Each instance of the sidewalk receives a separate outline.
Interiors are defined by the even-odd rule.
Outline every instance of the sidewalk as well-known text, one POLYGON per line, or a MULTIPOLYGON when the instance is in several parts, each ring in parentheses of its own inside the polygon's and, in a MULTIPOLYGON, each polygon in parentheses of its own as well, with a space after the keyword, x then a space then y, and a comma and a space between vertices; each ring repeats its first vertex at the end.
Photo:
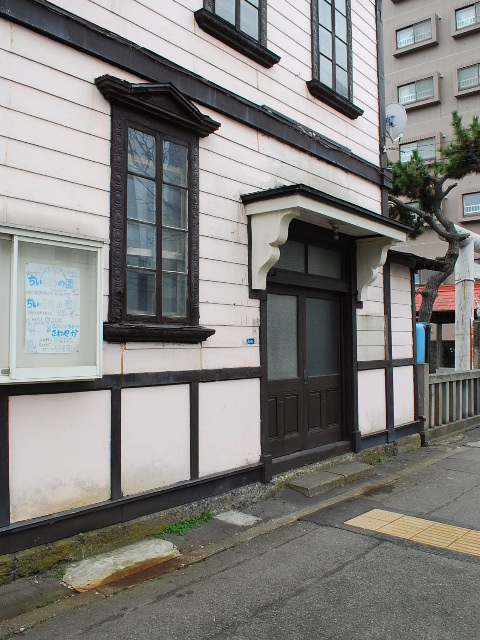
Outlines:
MULTIPOLYGON (((308 517, 318 511, 362 496, 370 498, 376 495, 388 495, 391 489, 414 475, 433 469, 443 461, 475 446, 480 440, 480 428, 468 433, 460 440, 436 447, 429 447, 380 462, 373 467, 375 475, 345 484, 310 498, 287 486, 281 489, 274 498, 245 507, 241 513, 231 512, 215 515, 212 519, 182 536, 169 534, 164 536, 165 541, 172 543, 179 554, 166 561, 125 576, 112 583, 79 594, 64 584, 63 579, 68 567, 21 579, 0 587, 0 639, 6 638, 81 606, 110 597, 135 585, 196 563, 204 561, 210 557, 308 517)), ((451 463, 461 466, 460 459, 451 463)), ((120 550, 109 555, 119 554, 120 550)))

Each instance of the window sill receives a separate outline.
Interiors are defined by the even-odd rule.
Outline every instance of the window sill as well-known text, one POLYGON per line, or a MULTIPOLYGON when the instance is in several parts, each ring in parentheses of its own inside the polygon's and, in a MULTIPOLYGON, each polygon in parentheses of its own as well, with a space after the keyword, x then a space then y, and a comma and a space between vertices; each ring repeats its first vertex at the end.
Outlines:
POLYGON ((466 89, 461 90, 457 90, 454 95, 457 99, 461 99, 468 96, 474 95, 480 93, 480 85, 476 85, 476 86, 466 89))
POLYGON ((429 106, 435 105, 440 103, 440 99, 434 96, 434 97, 427 99, 402 105, 407 112, 413 110, 429 106))
POLYGON ((438 40, 434 40, 430 39, 430 40, 418 43, 413 44, 396 50, 393 54, 394 57, 400 57, 412 53, 416 51, 421 50, 438 45, 438 40))
POLYGON ((307 82, 307 86, 310 93, 316 98, 353 120, 357 118, 363 114, 363 110, 356 106, 351 102, 324 85, 317 80, 314 79, 307 82))
POLYGON ((118 343, 123 342, 159 342, 196 344, 202 342, 215 333, 214 329, 201 326, 169 325, 130 323, 104 323, 103 328, 103 337, 105 341, 118 343))
POLYGON ((270 68, 280 61, 280 57, 249 36, 239 31, 231 24, 206 9, 199 9, 194 14, 197 24, 206 32, 266 68, 270 68))
POLYGON ((451 34, 454 39, 458 39, 480 31, 480 23, 476 23, 462 29, 458 30, 455 27, 455 31, 451 34))

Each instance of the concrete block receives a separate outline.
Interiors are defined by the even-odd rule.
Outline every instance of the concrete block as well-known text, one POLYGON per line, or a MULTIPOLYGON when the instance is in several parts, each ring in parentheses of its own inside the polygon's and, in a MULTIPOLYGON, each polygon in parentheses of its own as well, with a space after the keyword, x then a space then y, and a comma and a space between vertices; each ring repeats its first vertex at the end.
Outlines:
POLYGON ((231 510, 218 514, 215 518, 226 523, 234 525, 243 527, 248 526, 252 526, 260 521, 260 518, 239 511, 231 510))
POLYGON ((346 484, 375 474, 375 470, 372 465, 356 462, 334 466, 328 469, 329 473, 341 476, 344 478, 346 484))
POLYGON ((343 476, 338 474, 333 474, 326 471, 321 471, 319 472, 299 477, 288 482, 287 486, 299 492, 308 497, 312 497, 337 487, 343 485, 345 481, 343 476))

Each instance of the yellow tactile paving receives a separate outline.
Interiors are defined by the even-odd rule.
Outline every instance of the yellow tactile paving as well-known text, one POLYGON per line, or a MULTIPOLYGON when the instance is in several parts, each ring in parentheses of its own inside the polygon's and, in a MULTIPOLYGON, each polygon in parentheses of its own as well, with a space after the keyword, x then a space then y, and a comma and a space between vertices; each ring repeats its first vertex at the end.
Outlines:
POLYGON ((378 509, 374 509, 359 516, 346 521, 345 524, 355 527, 380 533, 436 547, 480 557, 480 531, 472 530, 436 522, 378 509))

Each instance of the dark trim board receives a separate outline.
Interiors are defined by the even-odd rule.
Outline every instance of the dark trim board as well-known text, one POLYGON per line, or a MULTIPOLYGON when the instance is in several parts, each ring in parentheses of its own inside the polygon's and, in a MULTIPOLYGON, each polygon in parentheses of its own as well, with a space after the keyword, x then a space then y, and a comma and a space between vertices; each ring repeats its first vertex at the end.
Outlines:
POLYGON ((0 527, 9 525, 10 519, 10 504, 9 481, 9 427, 8 404, 8 397, 4 396, 0 396, 0 527))
POLYGON ((121 388, 117 386, 111 389, 111 500, 116 500, 122 497, 121 486, 121 388))
POLYGON ((350 441, 340 441, 329 445, 313 449, 309 449, 273 459, 272 462, 272 471, 273 475, 279 474, 289 470, 314 463, 329 458, 341 455, 352 451, 352 446, 350 441))
POLYGON ((367 434, 362 436, 361 441, 361 450, 369 449, 370 448, 387 444, 390 444, 403 437, 418 434, 424 423, 420 420, 415 420, 414 422, 399 426, 394 428, 393 437, 392 439, 390 435, 386 430, 381 432, 374 433, 370 435, 367 434))
POLYGON ((14 524, 7 528, 0 528, 0 555, 14 553, 24 549, 38 546, 92 530, 121 523, 177 506, 220 494, 262 480, 262 465, 253 465, 223 474, 186 483, 158 491, 107 502, 84 508, 61 513, 54 516, 39 518, 24 523, 14 524))
POLYGON ((163 83, 170 82, 190 99, 200 104, 313 156, 379 186, 389 186, 389 177, 385 170, 360 158, 347 149, 264 106, 257 105, 177 65, 157 54, 57 7, 43 0, 0 0, 0 17, 32 30, 56 41, 152 82, 163 83))

